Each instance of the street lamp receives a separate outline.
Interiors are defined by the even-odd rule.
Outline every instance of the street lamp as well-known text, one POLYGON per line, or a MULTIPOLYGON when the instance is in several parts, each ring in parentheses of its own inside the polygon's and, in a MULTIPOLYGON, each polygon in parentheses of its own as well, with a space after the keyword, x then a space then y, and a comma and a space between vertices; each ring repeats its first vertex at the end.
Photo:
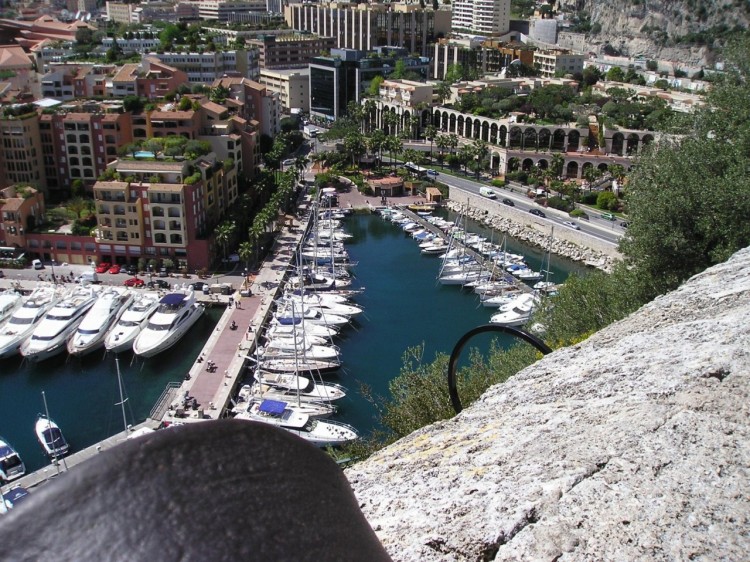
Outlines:
POLYGON ((55 261, 54 257, 51 261, 52 277, 53 282, 56 283, 58 283, 57 282, 54 270, 55 261))

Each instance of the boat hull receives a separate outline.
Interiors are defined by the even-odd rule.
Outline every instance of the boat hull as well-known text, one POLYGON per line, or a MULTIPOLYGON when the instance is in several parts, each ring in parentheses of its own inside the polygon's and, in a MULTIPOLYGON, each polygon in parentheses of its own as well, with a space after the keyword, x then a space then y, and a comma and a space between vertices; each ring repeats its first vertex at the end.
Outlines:
POLYGON ((184 321, 179 330, 172 331, 163 339, 155 342, 152 340, 148 341, 141 337, 145 334, 142 332, 134 342, 133 346, 133 350, 136 355, 146 358, 152 357, 170 348, 176 344, 198 320, 204 311, 203 305, 193 304, 194 309, 191 315, 184 321))

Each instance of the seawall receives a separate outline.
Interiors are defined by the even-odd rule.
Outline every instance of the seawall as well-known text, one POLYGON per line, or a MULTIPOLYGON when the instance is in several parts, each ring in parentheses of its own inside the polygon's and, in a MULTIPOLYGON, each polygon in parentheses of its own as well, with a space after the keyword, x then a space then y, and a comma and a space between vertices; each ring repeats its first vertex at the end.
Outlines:
MULTIPOLYGON (((555 228, 553 238, 550 245, 550 223, 521 210, 461 189, 450 187, 450 200, 445 203, 446 207, 457 212, 465 212, 471 218, 498 232, 502 232, 526 243, 550 250, 554 254, 587 264, 605 271, 610 271, 616 262, 623 258, 615 246, 583 232, 567 228, 555 228)), ((557 210, 545 208, 544 213, 550 215, 556 214, 564 220, 571 220, 567 214, 557 210)))
POLYGON ((454 418, 421 429, 346 471, 364 514, 395 561, 498 560, 741 560, 750 552, 750 501, 750 352, 750 249, 743 249, 725 263, 712 268, 578 345, 555 351, 484 394, 479 401, 454 418))

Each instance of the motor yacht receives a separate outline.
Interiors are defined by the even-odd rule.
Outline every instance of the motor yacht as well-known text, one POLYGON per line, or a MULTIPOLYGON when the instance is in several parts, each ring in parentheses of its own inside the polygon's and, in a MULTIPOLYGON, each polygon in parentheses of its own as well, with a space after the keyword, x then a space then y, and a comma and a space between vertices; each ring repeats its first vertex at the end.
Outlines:
POLYGON ((520 326, 526 324, 530 319, 537 305, 537 297, 532 294, 522 294, 509 303, 501 306, 498 313, 493 315, 490 319, 490 323, 505 326, 520 326))
MULTIPOLYGON (((306 414, 311 419, 321 419, 328 418, 336 412, 336 407, 330 403, 309 401, 296 400, 293 396, 286 397, 287 407, 298 413, 306 414)), ((246 412, 254 407, 256 403, 267 398, 261 394, 258 395, 251 395, 245 400, 238 401, 231 410, 235 416, 242 413, 246 412)), ((274 399, 269 397, 268 399, 274 399)))
POLYGON ((267 399, 255 401, 246 412, 237 415, 235 419, 239 419, 262 422, 285 430, 298 436, 312 444, 319 447, 338 446, 351 442, 358 438, 358 433, 353 427, 343 423, 331 420, 316 420, 305 414, 295 411, 288 406, 288 402, 267 399))
POLYGON ((95 302, 100 286, 92 285, 82 285, 76 287, 67 295, 51 308, 34 330, 29 338, 22 343, 20 350, 22 355, 32 361, 37 362, 54 356, 62 352, 66 349, 67 338, 75 331, 85 315, 95 302))
POLYGON ((21 307, 23 303, 21 294, 11 290, 6 290, 1 292, 0 293, 0 326, 2 326, 5 322, 9 320, 16 310, 21 307))
POLYGON ((107 332, 118 319, 125 309, 132 302, 134 297, 132 291, 117 287, 110 287, 103 290, 99 295, 95 303, 87 313, 78 327, 68 340, 67 345, 68 352, 72 355, 83 356, 90 353, 103 346, 107 332))
POLYGON ((151 316, 156 310, 159 305, 159 294, 150 292, 137 294, 131 304, 127 307, 119 318, 109 330, 106 335, 104 345, 107 350, 116 353, 132 350, 134 341, 151 316))
POLYGON ((284 337, 290 337, 294 335, 302 335, 307 334, 322 337, 332 337, 338 334, 338 329, 332 326, 327 326, 319 324, 304 323, 300 317, 296 323, 291 322, 287 324, 282 324, 273 319, 269 322, 269 326, 266 332, 269 337, 273 337, 277 336, 284 337))
POLYGON ((263 392, 273 391, 277 393, 287 395, 286 399, 291 395, 298 396, 304 399, 316 401, 332 402, 344 398, 347 392, 346 387, 330 382, 315 381, 314 377, 307 377, 291 373, 271 373, 256 369, 254 373, 255 382, 262 387, 263 392))
POLYGON ((33 331, 45 315, 59 300, 65 292, 63 285, 48 285, 44 284, 35 288, 20 308, 16 309, 8 321, 0 330, 0 359, 16 355, 24 341, 33 331))
POLYGON ((324 312, 318 308, 313 308, 306 305, 296 305, 293 303, 288 303, 277 310, 274 315, 279 324, 297 324, 300 319, 305 323, 320 324, 326 326, 331 326, 340 327, 349 323, 349 318, 336 314, 324 312))
POLYGON ((19 455, 11 445, 4 439, 0 436, 0 483, 6 483, 25 475, 25 466, 19 455))
POLYGON ((42 414, 38 414, 38 418, 35 424, 35 431, 38 440, 47 455, 54 458, 62 457, 69 452, 69 445, 65 439, 60 428, 53 420, 42 414))
POLYGON ((179 292, 171 292, 160 299, 158 308, 135 339, 133 345, 133 350, 136 355, 143 357, 151 357, 171 347, 180 340, 202 315, 205 307, 195 301, 195 297, 192 287, 179 292))

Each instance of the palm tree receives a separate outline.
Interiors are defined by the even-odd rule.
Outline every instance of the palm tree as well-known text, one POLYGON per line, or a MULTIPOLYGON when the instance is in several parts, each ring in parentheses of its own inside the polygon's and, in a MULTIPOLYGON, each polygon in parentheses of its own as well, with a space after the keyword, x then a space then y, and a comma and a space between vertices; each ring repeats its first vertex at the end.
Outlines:
POLYGON ((374 118, 377 107, 375 100, 371 99, 367 99, 364 104, 363 107, 365 122, 364 132, 368 133, 372 132, 374 125, 374 118))
POLYGON ((430 158, 432 158, 433 146, 434 141, 437 134, 437 129, 434 125, 430 124, 425 129, 425 135, 426 139, 430 140, 430 158))
POLYGON ((448 147, 450 148, 451 154, 453 154, 458 146, 459 144, 459 136, 454 133, 452 133, 448 135, 448 147))
POLYGON ((245 261, 245 266, 248 270, 250 267, 250 260, 253 255, 253 245, 250 241, 245 241, 240 244, 238 250, 238 254, 241 260, 245 261))
POLYGON ((441 163, 444 162, 444 153, 446 149, 450 148, 450 140, 448 135, 437 135, 436 142, 437 146, 440 151, 440 157, 441 163))
POLYGON ((363 134, 358 132, 353 132, 348 134, 344 140, 344 147, 346 151, 350 156, 352 160, 352 166, 356 166, 359 159, 366 150, 365 138, 363 134))
POLYGON ((386 135, 383 130, 377 129, 372 132, 372 133, 366 140, 368 149, 372 155, 377 157, 379 165, 382 163, 382 151, 385 145, 386 135))
POLYGON ((475 139, 472 144, 472 149, 477 162, 476 173, 478 178, 480 172, 484 167, 484 161, 489 153, 488 145, 487 142, 481 139, 475 139))
POLYGON ((386 110, 382 116, 382 120, 383 126, 387 128, 387 134, 391 136, 395 135, 394 129, 398 124, 400 120, 398 116, 393 112, 386 110))
POLYGON ((227 260, 227 251, 236 228, 236 224, 232 221, 225 221, 217 227, 215 238, 216 242, 223 250, 224 260, 227 260))
POLYGON ((403 150, 403 145, 401 139, 395 136, 388 136, 386 139, 384 148, 391 153, 392 164, 395 171, 396 165, 396 158, 403 150))

